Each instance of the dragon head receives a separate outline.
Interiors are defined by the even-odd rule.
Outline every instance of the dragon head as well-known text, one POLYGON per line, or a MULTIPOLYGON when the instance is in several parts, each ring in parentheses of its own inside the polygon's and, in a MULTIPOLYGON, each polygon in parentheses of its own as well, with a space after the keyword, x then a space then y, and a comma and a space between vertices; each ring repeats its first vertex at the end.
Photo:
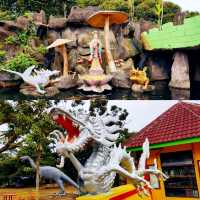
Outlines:
POLYGON ((53 108, 50 113, 52 118, 60 127, 64 129, 65 135, 60 131, 56 130, 52 132, 56 137, 56 150, 60 155, 68 153, 73 153, 78 152, 84 149, 89 143, 94 142, 109 147, 115 144, 119 136, 119 132, 121 129, 120 125, 116 122, 120 120, 116 116, 115 118, 108 113, 100 116, 97 113, 94 117, 89 113, 81 111, 74 113, 64 111, 58 108, 53 108))

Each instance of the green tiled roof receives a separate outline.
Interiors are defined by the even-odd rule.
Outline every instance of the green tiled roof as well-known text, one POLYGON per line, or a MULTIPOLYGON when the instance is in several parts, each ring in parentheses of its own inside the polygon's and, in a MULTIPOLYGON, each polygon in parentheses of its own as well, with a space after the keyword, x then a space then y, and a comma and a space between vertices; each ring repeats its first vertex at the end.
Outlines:
POLYGON ((187 48, 193 47, 200 46, 200 15, 197 16, 185 19, 184 24, 174 26, 172 22, 164 24, 162 27, 162 30, 157 29, 159 28, 154 28, 150 30, 149 30, 148 34, 147 32, 142 33, 142 41, 146 50, 166 49, 187 48))

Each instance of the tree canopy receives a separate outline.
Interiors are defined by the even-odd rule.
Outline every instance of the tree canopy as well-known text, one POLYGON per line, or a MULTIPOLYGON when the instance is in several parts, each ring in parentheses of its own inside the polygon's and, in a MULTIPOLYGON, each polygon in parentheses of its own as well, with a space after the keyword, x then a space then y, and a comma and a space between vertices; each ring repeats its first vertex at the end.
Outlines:
POLYGON ((52 165, 54 165, 56 160, 53 155, 50 149, 49 145, 51 142, 50 138, 48 137, 50 132, 56 128, 54 124, 47 113, 47 109, 51 107, 52 105, 51 101, 39 100, 35 101, 20 101, 16 102, 12 101, 0 101, 0 124, 7 123, 10 125, 10 129, 4 136, 4 141, 0 148, 0 179, 1 184, 8 184, 8 176, 10 177, 10 181, 12 181, 12 177, 19 175, 32 175, 32 169, 24 165, 19 161, 19 157, 23 155, 28 155, 33 158, 37 158, 39 153, 41 156, 43 161, 52 165))
MULTIPOLYGON (((0 101, 0 125, 7 122, 10 126, 10 131, 4 134, 4 140, 0 146, 0 185, 16 185, 16 180, 22 180, 18 177, 32 177, 30 184, 34 184, 35 174, 32 168, 28 165, 21 162, 19 158, 22 156, 28 155, 35 160, 39 160, 41 166, 46 165, 55 166, 57 162, 58 156, 53 150, 52 140, 49 133, 58 128, 57 126, 50 117, 48 111, 53 106, 60 103, 60 101, 34 100, 36 101, 0 101)), ((100 115, 104 114, 108 109, 108 100, 92 100, 90 103, 88 112, 92 115, 96 115, 98 113, 100 115)), ((117 115, 121 117, 118 122, 122 127, 125 122, 128 115, 128 111, 117 106, 113 105, 109 107, 109 111, 113 116, 117 115)), ((65 101, 64 104, 70 103, 70 110, 72 111, 85 110, 87 106, 85 107, 86 102, 82 101, 73 101, 71 102, 65 101)), ((91 153, 93 147, 89 147, 77 156, 80 162, 84 163, 91 153)), ((70 172, 69 176, 73 178, 76 177, 76 171, 70 162, 66 162, 65 168, 64 170, 66 174, 70 172)), ((117 142, 121 142, 129 136, 128 130, 124 128, 121 132, 119 140, 117 142)))
MULTIPOLYGON (((115 10, 124 11, 130 14, 131 18, 133 13, 135 20, 141 19, 149 20, 157 23, 156 4, 158 0, 111 0, 113 1, 107 0, 58 0, 60 1, 52 0, 2 0, 0 3, 0 9, 3 11, 0 14, 0 17, 6 17, 4 11, 13 11, 9 13, 12 17, 14 15, 18 16, 23 14, 29 11, 37 11, 44 10, 48 16, 53 15, 61 16, 65 16, 69 13, 72 6, 86 7, 89 6, 96 6, 104 10, 115 10)), ((164 10, 163 23, 168 22, 172 20, 176 12, 182 10, 179 6, 171 2, 166 2, 165 0, 164 5, 164 10)), ((199 13, 191 12, 187 12, 187 16, 193 16, 199 13)))

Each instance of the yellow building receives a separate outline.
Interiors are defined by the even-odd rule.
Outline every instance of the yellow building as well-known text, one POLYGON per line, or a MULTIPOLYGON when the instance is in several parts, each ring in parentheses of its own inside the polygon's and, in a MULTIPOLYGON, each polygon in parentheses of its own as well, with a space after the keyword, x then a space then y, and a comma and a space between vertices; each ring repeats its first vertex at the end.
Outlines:
POLYGON ((151 200, 151 197, 146 197, 148 196, 144 195, 142 190, 140 191, 137 189, 131 184, 126 184, 128 185, 123 185, 112 189, 107 193, 96 195, 88 195, 76 198, 76 200, 151 200))
POLYGON ((155 176, 151 175, 149 178, 154 189, 152 192, 152 200, 200 200, 200 105, 196 104, 182 103, 178 103, 172 107, 143 129, 137 134, 128 140, 125 144, 128 148, 128 151, 132 152, 134 157, 139 157, 142 149, 141 146, 145 139, 148 138, 150 142, 151 155, 147 163, 147 167, 153 167, 154 159, 156 159, 158 164, 158 168, 170 177, 167 181, 159 181, 155 176))

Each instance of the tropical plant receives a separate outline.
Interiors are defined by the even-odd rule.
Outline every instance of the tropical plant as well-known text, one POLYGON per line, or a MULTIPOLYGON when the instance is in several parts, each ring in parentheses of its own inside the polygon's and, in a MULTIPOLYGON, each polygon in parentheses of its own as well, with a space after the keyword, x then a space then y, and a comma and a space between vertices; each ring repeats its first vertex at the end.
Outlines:
POLYGON ((0 66, 1 70, 3 67, 3 69, 7 69, 15 71, 22 72, 28 68, 29 67, 33 65, 38 65, 37 61, 28 54, 22 53, 18 53, 15 57, 10 59, 11 60, 7 60, 4 64, 0 66))

